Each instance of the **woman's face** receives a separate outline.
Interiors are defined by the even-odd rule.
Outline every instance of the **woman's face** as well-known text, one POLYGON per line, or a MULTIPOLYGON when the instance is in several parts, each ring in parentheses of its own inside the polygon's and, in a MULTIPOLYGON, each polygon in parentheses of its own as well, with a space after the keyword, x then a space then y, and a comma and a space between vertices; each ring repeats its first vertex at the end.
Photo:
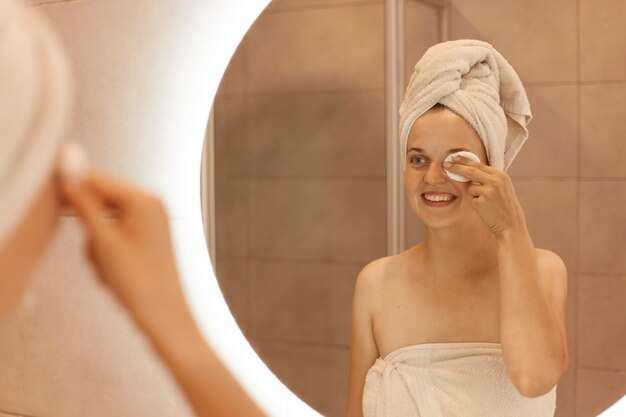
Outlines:
POLYGON ((462 221, 467 221, 468 217, 477 215, 469 203, 472 197, 466 190, 473 182, 458 182, 449 178, 444 170, 443 163, 446 157, 451 153, 463 150, 469 151, 477 155, 483 164, 487 164, 485 149, 479 136, 467 121, 452 111, 447 109, 426 112, 416 120, 408 136, 406 166, 404 173, 404 180, 405 192, 413 211, 424 223, 428 227, 435 228, 446 227, 462 221), (437 193, 447 193, 455 197, 451 203, 440 207, 428 206, 423 194, 430 191, 437 193))

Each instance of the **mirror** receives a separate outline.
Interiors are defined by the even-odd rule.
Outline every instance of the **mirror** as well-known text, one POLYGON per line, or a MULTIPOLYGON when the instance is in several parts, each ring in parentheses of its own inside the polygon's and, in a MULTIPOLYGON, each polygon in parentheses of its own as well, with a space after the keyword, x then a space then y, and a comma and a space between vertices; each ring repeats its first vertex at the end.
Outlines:
MULTIPOLYGON (((231 61, 217 93, 209 136, 213 135, 214 166, 207 168, 204 192, 215 196, 212 211, 206 202, 204 213, 214 213, 214 219, 206 218, 216 274, 229 307, 248 340, 273 372, 295 393, 325 416, 342 416, 346 401, 352 296, 358 271, 373 260, 412 246, 424 239, 423 226, 403 200, 404 210, 397 209, 391 196, 387 161, 390 113, 390 83, 402 92, 417 60, 429 46, 443 39, 475 38, 489 41, 510 61, 524 82, 533 110, 529 139, 508 172, 522 204, 535 246, 555 251, 566 263, 569 274, 567 331, 571 367, 558 385, 556 416, 596 415, 622 396, 626 388, 623 321, 615 312, 621 311, 626 288, 613 274, 623 274, 626 269, 621 259, 604 251, 606 235, 621 249, 625 243, 611 223, 625 224, 622 212, 599 216, 593 200, 602 193, 618 194, 620 184, 604 178, 624 175, 620 168, 595 170, 595 161, 585 155, 592 142, 589 129, 598 129, 607 143, 617 139, 617 117, 611 112, 613 127, 602 125, 597 104, 621 110, 622 87, 611 91, 576 80, 575 8, 557 17, 563 30, 556 34, 543 29, 523 35, 534 44, 547 46, 529 50, 510 29, 537 19, 551 26, 553 15, 534 5, 509 13, 514 1, 486 9, 481 1, 444 3, 436 1, 370 2, 309 0, 305 2, 275 0, 252 26, 231 61), (389 71, 390 35, 404 26, 395 65, 402 67, 397 76, 389 71), (395 27, 389 10, 397 10, 395 27), (402 224, 393 231, 389 224, 402 224), (401 221, 392 218, 403 212, 401 221)), ((585 80, 602 77, 602 70, 584 61, 582 67, 585 80)), ((582 18, 593 20, 597 12, 584 9, 582 18)))

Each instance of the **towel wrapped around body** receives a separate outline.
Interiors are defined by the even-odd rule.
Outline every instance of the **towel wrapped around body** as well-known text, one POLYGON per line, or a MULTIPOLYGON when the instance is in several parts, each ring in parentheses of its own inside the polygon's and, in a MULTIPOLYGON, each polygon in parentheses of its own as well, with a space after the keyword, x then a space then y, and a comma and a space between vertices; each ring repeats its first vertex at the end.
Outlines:
POLYGON ((534 399, 522 396, 509 378, 505 367, 500 343, 464 342, 460 343, 430 343, 407 346, 391 352, 384 359, 379 357, 367 373, 363 395, 363 417, 553 417, 556 406, 556 386, 549 392, 534 399))
POLYGON ((527 125, 532 118, 529 101, 521 81, 513 68, 500 53, 487 42, 471 39, 461 39, 436 44, 430 47, 419 60, 409 81, 400 110, 400 143, 401 160, 405 169, 408 137, 415 120, 437 103, 442 104, 462 117, 474 128, 484 145, 489 165, 498 169, 506 171, 528 137, 527 125))

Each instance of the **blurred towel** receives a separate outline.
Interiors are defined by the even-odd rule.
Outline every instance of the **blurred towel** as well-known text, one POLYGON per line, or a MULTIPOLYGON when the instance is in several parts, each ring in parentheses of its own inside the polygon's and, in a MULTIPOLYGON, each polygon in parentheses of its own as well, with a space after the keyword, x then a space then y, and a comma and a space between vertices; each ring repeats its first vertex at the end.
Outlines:
POLYGON ((363 417, 553 417, 556 406, 556 386, 544 396, 528 398, 521 395, 508 377, 502 356, 501 345, 496 343, 429 343, 403 347, 392 352, 383 359, 378 358, 367 374, 363 394, 363 417))
POLYGON ((0 131, 2 135, 0 142, 0 246, 22 218, 53 168, 62 134, 66 126, 71 97, 69 67, 58 38, 45 19, 35 7, 28 7, 12 0, 0 0, 0 131))
POLYGON ((490 166, 506 171, 528 137, 527 125, 532 118, 530 107, 525 90, 516 72, 503 56, 488 43, 479 40, 461 39, 437 44, 429 48, 415 66, 415 71, 410 79, 400 111, 401 160, 406 168, 406 155, 408 135, 415 120, 437 103, 441 103, 468 121, 483 141, 490 166))

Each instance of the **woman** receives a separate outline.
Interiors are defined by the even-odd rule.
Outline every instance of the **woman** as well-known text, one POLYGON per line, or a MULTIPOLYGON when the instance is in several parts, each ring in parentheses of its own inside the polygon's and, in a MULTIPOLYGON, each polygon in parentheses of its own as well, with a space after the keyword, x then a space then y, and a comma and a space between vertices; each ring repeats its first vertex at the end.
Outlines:
POLYGON ((568 272, 558 254, 534 247, 510 178, 505 172, 527 137, 526 125, 532 118, 523 87, 512 68, 490 44, 473 40, 443 42, 430 48, 417 64, 401 107, 401 150, 404 162, 404 186, 412 211, 425 225, 425 240, 399 254, 375 260, 364 267, 358 277, 354 294, 348 401, 345 417, 422 416, 553 416, 557 383, 568 367, 565 321, 568 272), (450 164, 443 164, 448 156, 461 150, 475 154, 481 162, 462 157, 450 164), (450 178, 447 172, 463 176, 471 181, 461 182, 450 178))
POLYGON ((0 145, 0 318, 17 309, 56 229, 62 208, 68 201, 83 221, 89 240, 89 253, 99 277, 114 293, 135 319, 179 383, 197 416, 231 416, 260 417, 264 415, 229 373, 205 343, 189 312, 180 286, 170 239, 168 217, 159 198, 94 170, 88 171, 80 182, 62 175, 61 140, 69 113, 70 82, 69 69, 58 39, 45 20, 34 10, 6 0, 0 2, 0 125, 3 136, 0 145))

